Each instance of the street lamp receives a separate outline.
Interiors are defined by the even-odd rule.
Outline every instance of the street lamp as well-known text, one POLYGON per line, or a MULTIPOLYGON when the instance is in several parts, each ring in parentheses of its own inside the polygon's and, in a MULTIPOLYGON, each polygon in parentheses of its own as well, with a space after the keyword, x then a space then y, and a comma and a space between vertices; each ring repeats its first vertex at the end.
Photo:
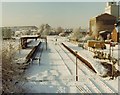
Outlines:
POLYGON ((77 51, 75 52, 76 54, 76 81, 78 81, 78 73, 77 62, 77 51))

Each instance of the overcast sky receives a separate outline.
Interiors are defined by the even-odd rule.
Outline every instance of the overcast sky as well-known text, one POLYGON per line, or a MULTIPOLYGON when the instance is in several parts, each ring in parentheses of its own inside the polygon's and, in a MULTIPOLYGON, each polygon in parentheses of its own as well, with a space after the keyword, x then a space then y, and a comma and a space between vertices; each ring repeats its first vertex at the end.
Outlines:
POLYGON ((13 26, 34 25, 41 26, 39 25, 48 23, 50 26, 55 27, 62 26, 60 27, 68 28, 66 27, 71 28, 77 27, 76 28, 80 26, 84 28, 88 27, 89 22, 90 18, 101 14, 104 13, 105 5, 106 7, 106 2, 76 2, 78 3, 72 2, 36 2, 8 2, 3 2, 2 5, 2 25, 5 26, 13 26))

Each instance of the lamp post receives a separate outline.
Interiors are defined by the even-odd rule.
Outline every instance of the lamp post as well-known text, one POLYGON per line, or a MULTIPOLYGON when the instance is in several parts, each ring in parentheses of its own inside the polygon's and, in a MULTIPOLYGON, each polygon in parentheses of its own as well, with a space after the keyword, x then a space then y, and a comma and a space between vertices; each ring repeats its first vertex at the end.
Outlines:
POLYGON ((76 54, 76 81, 78 81, 78 73, 77 62, 77 51, 75 52, 76 54))

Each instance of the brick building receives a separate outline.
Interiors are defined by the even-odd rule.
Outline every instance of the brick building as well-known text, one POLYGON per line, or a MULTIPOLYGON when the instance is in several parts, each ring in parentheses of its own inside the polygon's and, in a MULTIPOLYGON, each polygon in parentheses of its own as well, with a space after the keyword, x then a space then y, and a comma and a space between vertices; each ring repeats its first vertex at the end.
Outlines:
POLYGON ((112 15, 105 13, 100 15, 99 15, 93 18, 91 18, 89 23, 90 25, 90 34, 95 37, 98 36, 100 31, 107 31, 105 30, 112 32, 113 28, 114 30, 114 25, 116 22, 116 17, 112 15))

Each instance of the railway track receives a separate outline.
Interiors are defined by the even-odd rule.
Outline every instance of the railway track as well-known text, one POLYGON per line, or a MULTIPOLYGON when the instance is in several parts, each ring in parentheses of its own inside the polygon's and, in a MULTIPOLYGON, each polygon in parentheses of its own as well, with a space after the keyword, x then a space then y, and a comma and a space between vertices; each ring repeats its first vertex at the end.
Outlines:
POLYGON ((109 93, 114 93, 114 92, 109 86, 108 88, 108 84, 107 86, 103 81, 100 80, 102 79, 97 78, 95 81, 98 83, 100 83, 102 88, 106 91, 107 90, 109 90, 109 93))
POLYGON ((59 55, 62 60, 69 71, 72 76, 73 73, 72 72, 65 62, 64 59, 58 50, 55 48, 55 49, 59 55))
MULTIPOLYGON (((67 53, 66 53, 64 49, 59 45, 59 46, 64 52, 71 60, 74 64, 76 64, 74 59, 70 57, 71 56, 67 53)), ((78 64, 78 68, 82 71, 84 75, 88 74, 82 70, 78 64)))
MULTIPOLYGON (((109 85, 103 82, 105 80, 102 80, 98 78, 97 78, 94 80, 89 78, 90 85, 91 85, 94 91, 91 91, 87 85, 82 86, 84 87, 80 86, 76 86, 76 87, 80 92, 81 93, 104 93, 102 92, 106 93, 105 91, 107 91, 107 93, 116 93, 115 92, 115 90, 114 90, 108 86, 109 85)), ((58 45, 62 51, 66 54, 73 63, 76 64, 74 59, 70 57, 72 56, 68 55, 70 54, 66 52, 60 44, 58 44, 58 45)), ((71 74, 72 75, 73 75, 71 70, 67 64, 65 63, 64 59, 58 50, 56 48, 56 50, 60 56, 66 66, 71 74)), ((78 64, 78 67, 81 72, 82 70, 82 72, 85 76, 88 75, 85 71, 84 72, 78 64)))
MULTIPOLYGON (((88 81, 89 82, 82 84, 84 85, 76 84, 75 86, 77 90, 81 93, 101 93, 105 92, 106 93, 105 91, 107 91, 107 93, 110 92, 108 93, 113 93, 115 92, 109 85, 102 81, 105 81, 98 78, 93 79, 95 78, 90 78, 88 74, 86 74, 88 73, 84 71, 83 68, 82 69, 79 63, 78 66, 79 72, 80 72, 84 73, 82 74, 88 77, 86 77, 88 81), (87 84, 88 83, 90 84, 87 84)), ((74 58, 74 57, 69 51, 67 52, 66 53, 67 49, 65 49, 62 45, 58 44, 54 46, 55 51, 58 53, 64 64, 68 70, 70 74, 70 75, 74 75, 73 71, 72 73, 73 69, 69 67, 69 63, 68 65, 65 60, 66 60, 62 54, 63 52, 68 57, 71 62, 72 60, 72 63, 76 64, 74 58)), ((37 52, 43 51, 42 47, 40 48, 39 46, 37 50, 36 52, 37 52)), ((43 82, 42 80, 38 80, 34 81, 33 79, 33 82, 43 82)), ((58 91, 58 93, 62 93, 63 92, 60 88, 58 91)), ((37 56, 41 57, 41 55, 39 55, 39 53, 38 54, 38 55, 35 54, 35 58, 37 56)), ((48 81, 52 81, 54 80, 50 80, 48 81)), ((83 63, 82 65, 84 65, 83 63)))
MULTIPOLYGON (((92 93, 89 88, 85 85, 81 86, 77 85, 76 88, 81 92, 79 93, 92 93)), ((84 95, 85 94, 83 94, 83 95, 84 95)))
MULTIPOLYGON (((88 89, 87 85, 86 88, 84 88, 85 86, 84 87, 80 86, 76 86, 76 87, 80 92, 81 93, 93 93, 88 89)), ((92 81, 91 80, 91 84, 94 89, 95 93, 100 93, 99 89, 94 85, 92 81)), ((72 59, 68 53, 66 53, 64 49, 59 45, 59 46, 64 52, 71 60, 75 65, 76 63, 74 62, 76 61, 72 59)), ((78 64, 79 71, 80 69, 85 76, 88 74, 82 70, 78 64)), ((90 80, 89 79, 89 81, 90 81, 90 80)))

